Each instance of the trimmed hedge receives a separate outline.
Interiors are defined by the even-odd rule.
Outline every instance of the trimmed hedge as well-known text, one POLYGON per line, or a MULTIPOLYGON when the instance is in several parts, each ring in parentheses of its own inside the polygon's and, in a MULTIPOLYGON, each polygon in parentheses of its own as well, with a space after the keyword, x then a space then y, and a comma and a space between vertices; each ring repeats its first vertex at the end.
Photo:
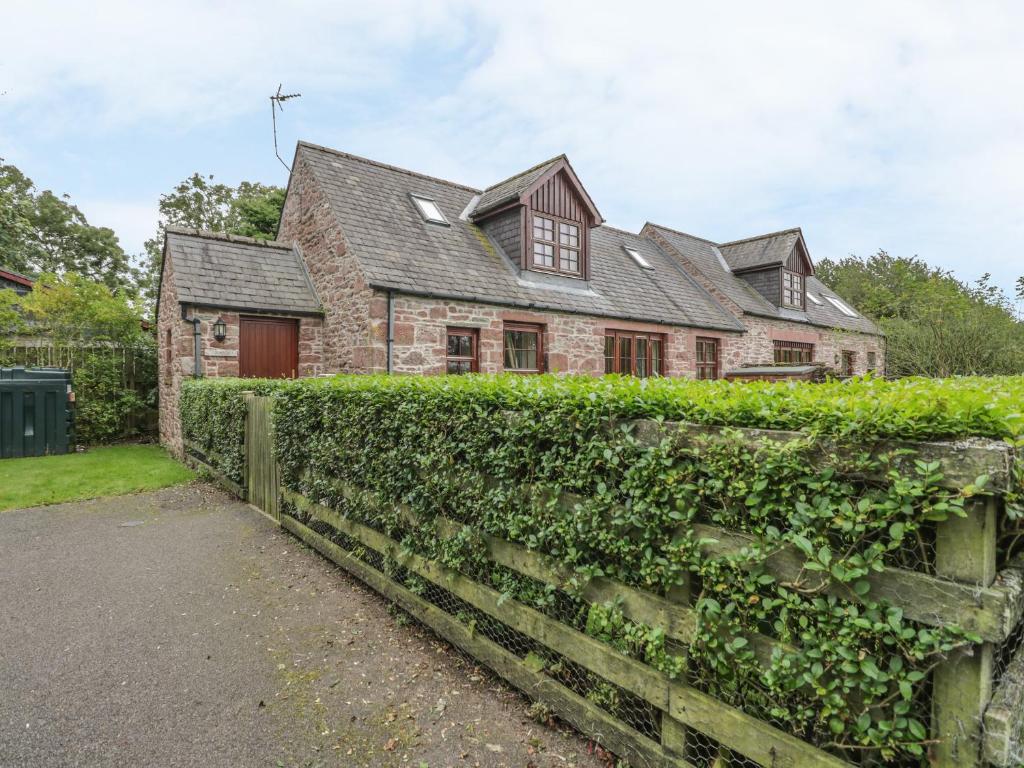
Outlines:
POLYGON ((213 378, 186 379, 181 386, 179 404, 183 438, 199 446, 215 468, 227 478, 239 485, 244 483, 246 405, 241 393, 250 391, 260 395, 270 394, 282 384, 277 380, 213 378))
MULTIPOLYGON (((539 550, 584 578, 602 574, 659 594, 690 579, 700 623, 689 657, 691 684, 822 747, 850 756, 873 752, 884 760, 914 765, 923 760, 930 712, 928 672, 944 652, 974 639, 954 627, 928 628, 906 619, 899 610, 872 600, 865 576, 892 566, 925 569, 931 524, 963 513, 964 500, 980 488, 943 491, 931 464, 904 475, 863 448, 877 438, 936 439, 986 437, 1019 442, 1024 434, 1024 378, 828 382, 823 384, 701 382, 661 379, 487 376, 441 377, 341 376, 329 379, 258 383, 257 390, 274 396, 275 445, 285 486, 401 541, 405 548, 453 567, 675 676, 684 669, 659 630, 624 620, 615 606, 589 606, 486 561, 478 534, 483 532, 539 550), (855 480, 809 461, 810 443, 760 445, 737 439, 695 449, 669 440, 650 448, 635 442, 618 422, 635 417, 743 427, 806 430, 848 439, 850 452, 836 461, 855 462, 863 479, 855 480), (763 563, 782 546, 794 546, 806 559, 804 568, 858 596, 856 601, 775 581, 763 563), (739 555, 709 556, 689 528, 698 521, 752 534, 758 543, 739 555), (747 639, 753 630, 769 634, 787 645, 775 651, 766 669, 747 639), (466 523, 463 535, 445 539, 434 525, 440 515, 466 523), (383 504, 353 504, 343 487, 370 490, 383 504), (412 510, 416 525, 396 508, 400 503, 412 510), (579 494, 572 505, 558 502, 565 493, 579 494)), ((217 380, 189 384, 181 400, 187 436, 225 456, 227 470, 239 472, 245 411, 237 394, 255 383, 217 380)), ((587 690, 615 715, 622 702, 596 679, 587 690)))

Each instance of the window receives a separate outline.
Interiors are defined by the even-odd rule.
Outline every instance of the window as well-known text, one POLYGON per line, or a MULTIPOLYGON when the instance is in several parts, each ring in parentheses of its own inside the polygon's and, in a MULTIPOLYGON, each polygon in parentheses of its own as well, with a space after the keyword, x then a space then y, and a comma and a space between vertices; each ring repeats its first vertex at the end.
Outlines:
POLYGON ((559 220, 553 217, 532 214, 532 267, 574 275, 582 274, 582 244, 583 234, 578 223, 559 220))
POLYGON ((702 380, 711 380, 719 378, 719 345, 717 339, 697 337, 696 342, 696 378, 702 380))
POLYGON ((504 369, 511 372, 534 373, 539 373, 544 371, 543 348, 543 327, 538 325, 514 323, 506 323, 504 327, 504 369))
POLYGON ((845 315, 851 317, 857 317, 857 313, 844 302, 836 297, 828 296, 827 295, 823 297, 828 301, 845 315))
POLYGON ((842 350, 842 363, 841 372, 843 376, 853 376, 855 367, 855 355, 854 351, 842 350))
POLYGON ((777 364, 806 364, 813 362, 814 344, 808 343, 776 340, 774 343, 774 362, 777 364))
POLYGON ((809 292, 806 292, 806 297, 816 305, 822 305, 821 300, 817 296, 809 292))
POLYGON ((439 224, 448 225, 448 222, 443 213, 436 202, 432 199, 415 195, 410 195, 412 200, 420 214, 427 222, 439 224))
POLYGON ((478 331, 474 329, 449 328, 447 332, 446 373, 451 374, 461 374, 478 372, 478 331))
POLYGON ((782 302, 784 306, 792 307, 801 309, 804 307, 803 292, 803 276, 797 273, 783 270, 782 297, 782 302))
POLYGON ((630 257, 641 267, 645 269, 652 270, 654 269, 650 263, 634 249, 626 247, 625 250, 630 257))
POLYGON ((619 373, 644 377, 664 375, 664 336, 660 334, 640 333, 625 331, 607 330, 605 337, 604 347, 605 355, 605 374, 619 373))
POLYGON ((867 367, 869 371, 877 371, 877 353, 874 351, 867 351, 867 367))

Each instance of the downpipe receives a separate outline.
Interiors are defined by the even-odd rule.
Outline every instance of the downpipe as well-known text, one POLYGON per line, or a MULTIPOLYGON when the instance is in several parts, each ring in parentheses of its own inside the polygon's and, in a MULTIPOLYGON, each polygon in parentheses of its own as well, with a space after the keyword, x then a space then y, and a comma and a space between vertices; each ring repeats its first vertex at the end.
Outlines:
POLYGON ((194 378, 202 378, 201 355, 201 320, 193 315, 191 318, 187 316, 185 307, 183 305, 182 310, 182 319, 187 323, 192 324, 193 328, 194 356, 194 378))
POLYGON ((387 290, 387 313, 386 336, 386 373, 391 375, 392 371, 393 346, 394 342, 393 334, 394 320, 394 306, 393 291, 387 290))

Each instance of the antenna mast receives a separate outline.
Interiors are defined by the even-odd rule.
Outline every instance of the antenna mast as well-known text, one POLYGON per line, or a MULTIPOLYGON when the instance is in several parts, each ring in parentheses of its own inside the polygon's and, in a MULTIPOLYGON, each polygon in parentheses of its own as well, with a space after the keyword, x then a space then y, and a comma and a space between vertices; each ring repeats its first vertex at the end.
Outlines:
POLYGON ((271 102, 272 114, 273 136, 274 150, 277 158, 289 173, 292 172, 290 168, 281 157, 278 149, 276 123, 276 112, 280 109, 283 113, 283 102, 295 98, 301 97, 301 93, 285 94, 281 93, 282 84, 279 84, 276 94, 269 97, 271 102))

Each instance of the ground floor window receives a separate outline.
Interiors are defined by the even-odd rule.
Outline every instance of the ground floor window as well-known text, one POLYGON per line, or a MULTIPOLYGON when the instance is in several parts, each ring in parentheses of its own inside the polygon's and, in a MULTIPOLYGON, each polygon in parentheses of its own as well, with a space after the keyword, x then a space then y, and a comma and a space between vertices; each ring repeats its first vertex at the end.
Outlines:
POLYGON ((843 349, 842 353, 841 372, 843 376, 853 376, 855 368, 855 352, 843 349))
POLYGON ((618 373, 646 377, 654 375, 664 375, 664 336, 660 334, 640 333, 627 331, 607 330, 605 336, 605 373, 618 373))
POLYGON ((814 353, 814 345, 810 343, 776 340, 774 343, 774 362, 777 364, 803 364, 812 362, 814 353))
POLYGON ((703 380, 718 379, 720 374, 719 367, 719 343, 717 339, 697 337, 696 342, 696 378, 703 380))
POLYGON ((504 328, 503 355, 504 359, 504 369, 509 372, 532 373, 539 373, 544 371, 543 346, 543 327, 539 325, 518 323, 505 323, 504 328))
POLYGON ((478 333, 477 329, 448 328, 447 335, 446 371, 449 374, 461 374, 478 372, 478 333))
POLYGON ((867 351, 867 367, 869 371, 877 371, 877 353, 874 351, 867 351))

